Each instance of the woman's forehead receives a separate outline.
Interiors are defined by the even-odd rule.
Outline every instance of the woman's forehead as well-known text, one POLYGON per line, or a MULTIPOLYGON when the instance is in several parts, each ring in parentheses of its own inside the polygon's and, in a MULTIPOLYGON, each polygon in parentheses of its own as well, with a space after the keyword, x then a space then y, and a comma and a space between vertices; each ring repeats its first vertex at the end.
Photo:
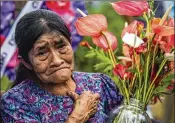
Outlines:
POLYGON ((38 44, 42 43, 46 42, 44 43, 48 42, 49 43, 50 42, 51 43, 55 41, 57 41, 61 39, 65 41, 68 41, 64 35, 57 33, 48 33, 41 35, 37 41, 36 40, 35 45, 38 44))
POLYGON ((55 39, 59 39, 65 37, 61 34, 55 33, 48 33, 41 35, 37 41, 47 40, 52 41, 55 39))

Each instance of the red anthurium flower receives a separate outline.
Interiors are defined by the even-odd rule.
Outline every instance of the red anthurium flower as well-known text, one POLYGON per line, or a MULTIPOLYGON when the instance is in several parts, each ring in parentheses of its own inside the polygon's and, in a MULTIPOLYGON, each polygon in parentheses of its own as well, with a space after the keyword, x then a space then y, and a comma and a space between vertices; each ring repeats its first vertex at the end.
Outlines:
POLYGON ((76 28, 79 34, 83 36, 100 36, 102 31, 105 31, 107 28, 107 21, 105 16, 101 14, 93 14, 89 15, 86 15, 88 16, 78 18, 76 22, 75 23, 76 28))
POLYGON ((116 49, 118 44, 117 39, 111 32, 107 31, 103 31, 103 34, 99 35, 101 36, 96 36, 92 37, 93 43, 99 47, 106 51, 107 49, 108 51, 109 47, 107 43, 108 40, 110 47, 111 45, 112 50, 115 50, 116 49))
POLYGON ((144 27, 144 24, 141 22, 134 20, 136 21, 134 21, 128 25, 128 26, 123 29, 121 36, 122 39, 123 37, 127 31, 129 33, 134 33, 134 35, 137 30, 137 35, 140 35, 141 31, 144 27))
POLYGON ((111 3, 112 5, 112 6, 116 12, 120 15, 135 16, 139 16, 143 15, 143 13, 148 11, 148 3, 145 1, 120 1, 111 3))
POLYGON ((121 64, 117 64, 116 66, 115 64, 115 68, 113 70, 114 75, 116 75, 120 77, 122 79, 127 78, 128 80, 131 76, 131 73, 130 72, 126 72, 126 70, 127 68, 121 64))

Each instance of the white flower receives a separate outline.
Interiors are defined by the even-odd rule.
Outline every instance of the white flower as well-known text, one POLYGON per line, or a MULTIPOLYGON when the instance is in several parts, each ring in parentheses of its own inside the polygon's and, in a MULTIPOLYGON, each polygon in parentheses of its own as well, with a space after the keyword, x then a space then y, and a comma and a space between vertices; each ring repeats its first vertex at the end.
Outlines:
POLYGON ((133 47, 136 48, 140 46, 140 45, 144 43, 144 41, 136 35, 135 34, 126 32, 122 39, 124 43, 128 44, 128 45, 133 47))

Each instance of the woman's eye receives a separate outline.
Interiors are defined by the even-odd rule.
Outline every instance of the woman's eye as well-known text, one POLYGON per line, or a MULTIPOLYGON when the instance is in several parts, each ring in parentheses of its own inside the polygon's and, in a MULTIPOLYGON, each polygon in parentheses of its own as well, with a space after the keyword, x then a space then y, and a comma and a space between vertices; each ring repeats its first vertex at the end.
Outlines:
POLYGON ((45 53, 46 52, 42 52, 38 53, 38 55, 44 55, 45 53))
POLYGON ((60 43, 56 45, 56 48, 60 49, 66 46, 66 44, 64 43, 60 43))
POLYGON ((42 51, 37 54, 40 56, 42 56, 47 54, 47 51, 42 51))

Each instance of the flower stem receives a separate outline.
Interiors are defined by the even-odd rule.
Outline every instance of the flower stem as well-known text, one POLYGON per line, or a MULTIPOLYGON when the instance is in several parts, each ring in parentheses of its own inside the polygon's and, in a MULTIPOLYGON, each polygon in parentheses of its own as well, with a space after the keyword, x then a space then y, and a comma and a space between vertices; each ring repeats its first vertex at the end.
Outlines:
POLYGON ((129 95, 131 91, 132 91, 134 83, 135 83, 135 80, 137 73, 135 73, 129 85, 129 95))
POLYGON ((113 57, 112 57, 110 49, 107 50, 112 63, 113 67, 115 67, 115 64, 113 60, 113 57))
POLYGON ((127 103, 129 104, 130 103, 129 99, 129 95, 128 91, 126 87, 125 80, 121 80, 123 85, 126 96, 127 103))
POLYGON ((150 29, 149 30, 150 25, 149 27, 149 21, 147 16, 146 13, 144 13, 143 18, 145 19, 147 26, 146 31, 146 35, 148 33, 150 29))
MULTIPOLYGON (((148 54, 146 62, 145 72, 145 76, 144 80, 145 78, 144 85, 144 89, 143 98, 145 97, 147 89, 148 79, 149 68, 150 58, 150 51, 148 51, 148 54)), ((145 99, 143 99, 143 100, 144 100, 145 99)))
POLYGON ((109 48, 109 50, 108 50, 110 54, 110 57, 112 61, 114 68, 116 63, 117 63, 115 58, 114 53, 112 49, 106 36, 102 31, 102 33, 104 36, 106 40, 107 44, 109 48))
POLYGON ((167 61, 167 59, 164 59, 160 66, 158 71, 155 77, 151 83, 150 87, 149 87, 146 95, 145 96, 145 100, 144 101, 146 102, 150 99, 148 98, 151 93, 152 95, 152 91, 154 88, 155 82, 157 78, 159 75, 159 74, 167 61))

